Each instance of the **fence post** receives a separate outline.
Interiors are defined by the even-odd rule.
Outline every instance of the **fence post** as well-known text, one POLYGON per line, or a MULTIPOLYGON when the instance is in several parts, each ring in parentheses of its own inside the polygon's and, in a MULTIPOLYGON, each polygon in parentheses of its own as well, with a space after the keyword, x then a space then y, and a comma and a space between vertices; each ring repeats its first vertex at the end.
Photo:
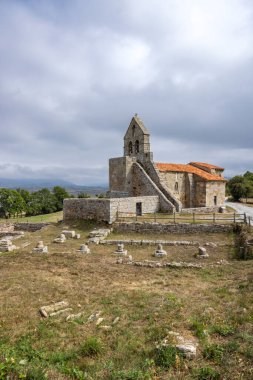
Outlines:
POLYGON ((195 213, 193 211, 193 223, 195 223, 195 213))
POLYGON ((216 220, 215 217, 216 216, 214 212, 213 215, 213 222, 214 224, 216 220))
POLYGON ((251 226, 251 217, 249 215, 248 220, 248 224, 250 228, 251 226))
POLYGON ((137 221, 137 212, 136 214, 136 223, 137 221))
POLYGON ((236 221, 236 213, 234 213, 234 224, 236 221))
POLYGON ((244 223, 247 224, 247 217, 245 212, 244 215, 244 223))
POLYGON ((176 213, 174 211, 173 213, 174 225, 176 222, 176 213))

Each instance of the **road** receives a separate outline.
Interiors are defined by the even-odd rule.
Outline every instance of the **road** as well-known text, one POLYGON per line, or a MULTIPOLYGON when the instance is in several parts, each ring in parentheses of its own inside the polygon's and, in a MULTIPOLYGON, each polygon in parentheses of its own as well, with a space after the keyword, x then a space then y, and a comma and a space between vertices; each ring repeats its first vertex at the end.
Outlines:
POLYGON ((250 216, 253 221, 253 207, 250 207, 245 205, 241 203, 229 202, 226 201, 226 205, 233 208, 239 213, 246 213, 247 217, 249 217, 250 216))

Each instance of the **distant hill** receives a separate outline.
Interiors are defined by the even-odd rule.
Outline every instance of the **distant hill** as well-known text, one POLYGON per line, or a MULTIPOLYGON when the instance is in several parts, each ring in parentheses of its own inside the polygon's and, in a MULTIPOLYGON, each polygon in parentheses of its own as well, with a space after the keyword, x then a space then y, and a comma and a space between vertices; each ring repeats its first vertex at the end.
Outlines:
POLYGON ((91 186, 87 186, 77 185, 68 181, 60 179, 51 180, 47 179, 14 179, 0 178, 0 188, 8 188, 12 189, 21 188, 26 189, 30 191, 34 191, 38 190, 42 188, 47 188, 51 189, 55 186, 61 186, 68 190, 72 194, 74 195, 82 192, 95 195, 96 194, 105 193, 109 188, 105 185, 91 186))

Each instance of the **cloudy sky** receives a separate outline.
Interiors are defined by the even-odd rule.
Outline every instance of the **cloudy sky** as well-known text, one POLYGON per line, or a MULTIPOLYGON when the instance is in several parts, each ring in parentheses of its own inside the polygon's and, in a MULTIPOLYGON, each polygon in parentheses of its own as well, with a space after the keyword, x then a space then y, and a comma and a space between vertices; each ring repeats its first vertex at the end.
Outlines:
POLYGON ((137 112, 151 133, 151 145, 155 161, 185 163, 192 161, 210 162, 226 168, 225 176, 231 176, 253 168, 253 0, 35 0, 0 0, 0 177, 11 178, 60 178, 84 185, 107 184, 109 158, 121 156, 123 151, 123 136, 133 115, 137 112))

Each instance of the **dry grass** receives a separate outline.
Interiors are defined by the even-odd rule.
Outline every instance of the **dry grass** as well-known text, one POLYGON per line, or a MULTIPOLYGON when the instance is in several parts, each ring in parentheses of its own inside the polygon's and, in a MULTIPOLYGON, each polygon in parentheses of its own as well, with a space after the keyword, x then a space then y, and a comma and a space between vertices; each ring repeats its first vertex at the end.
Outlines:
POLYGON ((235 213, 234 209, 233 212, 228 212, 223 214, 219 213, 199 213, 201 214, 195 213, 186 214, 182 213, 168 214, 163 213, 149 214, 144 214, 141 216, 137 216, 133 213, 125 214, 120 212, 118 216, 118 221, 123 222, 129 222, 133 221, 144 222, 174 223, 198 223, 196 224, 203 223, 208 224, 213 223, 220 224, 224 224, 236 222, 239 222, 243 220, 243 214, 235 213))
MULTIPOLYGON (((205 261, 207 268, 199 270, 176 270, 160 268, 152 269, 115 264, 114 246, 91 245, 92 255, 83 255, 77 252, 79 245, 86 240, 89 230, 94 226, 91 224, 75 225, 76 231, 81 233, 82 240, 69 240, 63 245, 52 244, 52 241, 60 232, 64 225, 52 225, 33 234, 28 234, 16 242, 18 246, 25 241, 30 241, 31 245, 14 253, 0 253, 1 268, 0 317, 0 357, 13 358, 13 372, 25 374, 29 367, 32 371, 40 367, 47 372, 50 379, 209 379, 201 376, 204 367, 208 367, 220 374, 219 378, 230 379, 251 379, 253 351, 252 338, 252 284, 251 280, 252 266, 251 261, 236 261, 232 259, 232 248, 228 245, 216 248, 207 248, 211 258, 205 261), (165 337, 169 329, 180 332, 183 336, 194 336, 199 343, 197 358, 192 361, 181 359, 167 368, 156 365, 154 353, 155 343, 165 337), (44 319, 37 313, 40 307, 61 300, 68 300, 75 313, 83 311, 84 316, 74 322, 66 322, 64 317, 44 319), (96 310, 102 310, 103 325, 110 325, 115 317, 120 316, 120 322, 107 332, 96 327, 94 323, 87 323, 87 318, 96 310), (39 239, 49 246, 49 255, 29 253, 39 239), (91 344, 91 336, 99 347, 99 354, 87 355, 87 345, 91 344), (221 259, 229 260, 229 265, 210 268, 209 264, 221 259), (217 347, 209 347, 212 343, 222 347, 222 360, 219 360, 217 347), (208 330, 208 338, 203 338, 202 329, 208 330), (25 364, 19 364, 21 360, 25 360, 25 364), (82 347, 86 341, 86 350, 82 347)), ((166 261, 179 260, 194 262, 195 247, 167 247, 168 255, 166 261)), ((153 247, 125 246, 135 260, 152 259, 153 247)), ((204 235, 190 236, 194 240, 231 243, 232 236, 220 234, 210 236, 204 235)), ((189 240, 189 236, 176 236, 172 235, 170 240, 189 240)), ((44 379, 43 375, 37 375, 36 379, 44 379)), ((150 235, 146 237, 142 235, 142 239, 151 239, 150 235)))

